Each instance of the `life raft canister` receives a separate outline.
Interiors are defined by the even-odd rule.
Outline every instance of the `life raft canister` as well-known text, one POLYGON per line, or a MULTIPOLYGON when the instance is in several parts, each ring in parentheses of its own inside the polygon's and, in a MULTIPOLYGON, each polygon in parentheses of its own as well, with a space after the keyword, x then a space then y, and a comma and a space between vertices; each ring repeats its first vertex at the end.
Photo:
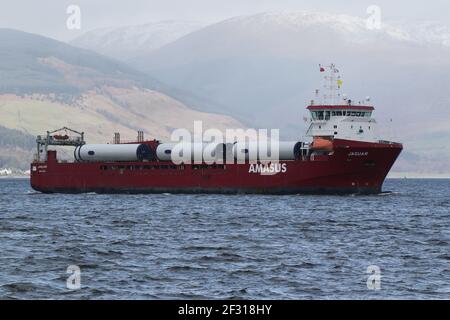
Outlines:
POLYGON ((313 140, 312 149, 315 150, 319 150, 332 151, 333 149, 333 142, 329 139, 322 137, 314 137, 313 140))

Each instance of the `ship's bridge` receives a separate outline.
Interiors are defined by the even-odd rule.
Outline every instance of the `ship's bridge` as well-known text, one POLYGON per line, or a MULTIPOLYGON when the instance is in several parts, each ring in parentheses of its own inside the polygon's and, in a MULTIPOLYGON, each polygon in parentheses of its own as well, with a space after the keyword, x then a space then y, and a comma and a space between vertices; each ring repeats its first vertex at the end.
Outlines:
POLYGON ((307 108, 310 112, 311 116, 309 128, 306 135, 315 138, 324 138, 328 141, 335 139, 345 139, 357 141, 372 142, 376 142, 379 140, 375 131, 376 121, 371 117, 375 107, 368 105, 370 98, 366 97, 364 101, 355 102, 347 98, 347 94, 341 94, 341 88, 343 84, 343 80, 340 75, 339 71, 332 62, 330 65, 326 66, 319 65, 319 72, 325 73, 324 80, 323 93, 317 88, 315 92, 316 97, 307 108), (317 104, 316 101, 322 101, 317 104))
POLYGON ((311 116, 313 120, 329 120, 333 117, 371 117, 374 106, 346 105, 311 105, 306 108, 311 111, 311 116))
POLYGON ((373 142, 378 141, 375 130, 376 122, 372 117, 372 113, 374 110, 374 106, 362 105, 353 105, 350 100, 345 104, 323 105, 314 105, 313 102, 307 107, 311 114, 310 126, 307 131, 307 135, 313 137, 321 137, 345 139, 349 139, 359 141, 373 142))

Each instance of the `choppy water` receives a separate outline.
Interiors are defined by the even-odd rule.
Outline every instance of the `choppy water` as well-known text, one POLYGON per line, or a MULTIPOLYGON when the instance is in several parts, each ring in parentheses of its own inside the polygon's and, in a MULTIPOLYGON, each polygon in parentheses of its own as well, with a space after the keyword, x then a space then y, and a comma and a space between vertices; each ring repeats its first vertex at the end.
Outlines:
POLYGON ((304 196, 158 195, 48 195, 32 192, 28 180, 0 180, 0 298, 72 299, 76 298, 113 299, 220 298, 300 299, 307 298, 429 298, 450 299, 450 180, 388 180, 383 189, 391 193, 373 196, 304 196), (69 290, 66 286, 68 265, 78 265, 81 270, 81 290, 69 290), (367 289, 367 268, 371 265, 379 266, 381 273, 381 290, 367 289))

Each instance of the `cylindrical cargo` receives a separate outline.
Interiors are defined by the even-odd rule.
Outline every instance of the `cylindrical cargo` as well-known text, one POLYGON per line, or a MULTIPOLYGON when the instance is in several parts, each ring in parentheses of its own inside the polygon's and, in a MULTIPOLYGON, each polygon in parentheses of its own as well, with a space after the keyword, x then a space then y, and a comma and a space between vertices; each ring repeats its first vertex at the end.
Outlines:
POLYGON ((169 161, 171 160, 171 156, 172 150, 175 145, 175 143, 162 143, 158 145, 156 149, 156 154, 157 158, 161 161, 169 161))
POLYGON ((80 161, 139 161, 148 160, 150 161, 155 159, 155 154, 151 147, 146 144, 87 144, 76 147, 74 154, 75 160, 80 161))
POLYGON ((298 159, 301 154, 302 143, 297 141, 282 141, 278 142, 278 152, 277 149, 277 144, 269 142, 238 142, 234 145, 233 150, 233 154, 235 159, 240 160, 247 160, 251 161, 260 160, 293 160, 298 159))
POLYGON ((228 164, 229 163, 233 163, 235 158, 234 159, 234 154, 233 152, 235 143, 225 143, 224 146, 224 162, 228 164))
POLYGON ((258 158, 258 142, 251 141, 249 142, 236 142, 233 147, 233 153, 234 159, 238 160, 257 160, 258 158))
POLYGON ((301 155, 301 153, 302 143, 297 141, 282 141, 284 142, 280 142, 279 148, 280 156, 280 160, 293 160, 298 159, 301 155))
POLYGON ((202 161, 209 162, 217 162, 223 159, 224 155, 224 143, 182 143, 160 143, 156 149, 156 156, 161 161, 169 161, 191 163, 195 161, 202 162, 202 161))

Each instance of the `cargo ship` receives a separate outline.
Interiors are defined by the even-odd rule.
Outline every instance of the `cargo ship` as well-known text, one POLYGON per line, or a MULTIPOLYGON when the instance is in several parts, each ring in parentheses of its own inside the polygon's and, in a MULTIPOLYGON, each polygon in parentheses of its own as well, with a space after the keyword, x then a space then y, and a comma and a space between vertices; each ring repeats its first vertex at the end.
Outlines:
MULTIPOLYGON (((327 66, 320 66, 320 72, 325 72, 325 94, 320 97, 320 91, 316 89, 316 98, 307 106, 310 116, 305 141, 282 141, 277 144, 277 159, 268 159, 251 149, 260 149, 259 142, 237 141, 230 143, 217 143, 211 148, 214 161, 198 161, 175 161, 173 152, 177 143, 163 143, 155 139, 145 140, 141 130, 135 142, 121 142, 119 133, 115 133, 114 142, 106 144, 86 144, 83 133, 67 128, 50 131, 45 135, 37 137, 37 153, 30 167, 32 188, 44 193, 205 193, 242 194, 381 194, 384 180, 403 148, 401 143, 379 138, 376 128, 378 124, 372 116, 374 107, 368 103, 370 99, 366 98, 364 102, 354 102, 339 93, 343 81, 333 63, 327 66), (59 160, 56 150, 50 150, 52 146, 74 146, 73 161, 59 160)), ((205 144, 201 143, 201 152, 205 144)), ((195 149, 194 142, 191 147, 195 149)))

